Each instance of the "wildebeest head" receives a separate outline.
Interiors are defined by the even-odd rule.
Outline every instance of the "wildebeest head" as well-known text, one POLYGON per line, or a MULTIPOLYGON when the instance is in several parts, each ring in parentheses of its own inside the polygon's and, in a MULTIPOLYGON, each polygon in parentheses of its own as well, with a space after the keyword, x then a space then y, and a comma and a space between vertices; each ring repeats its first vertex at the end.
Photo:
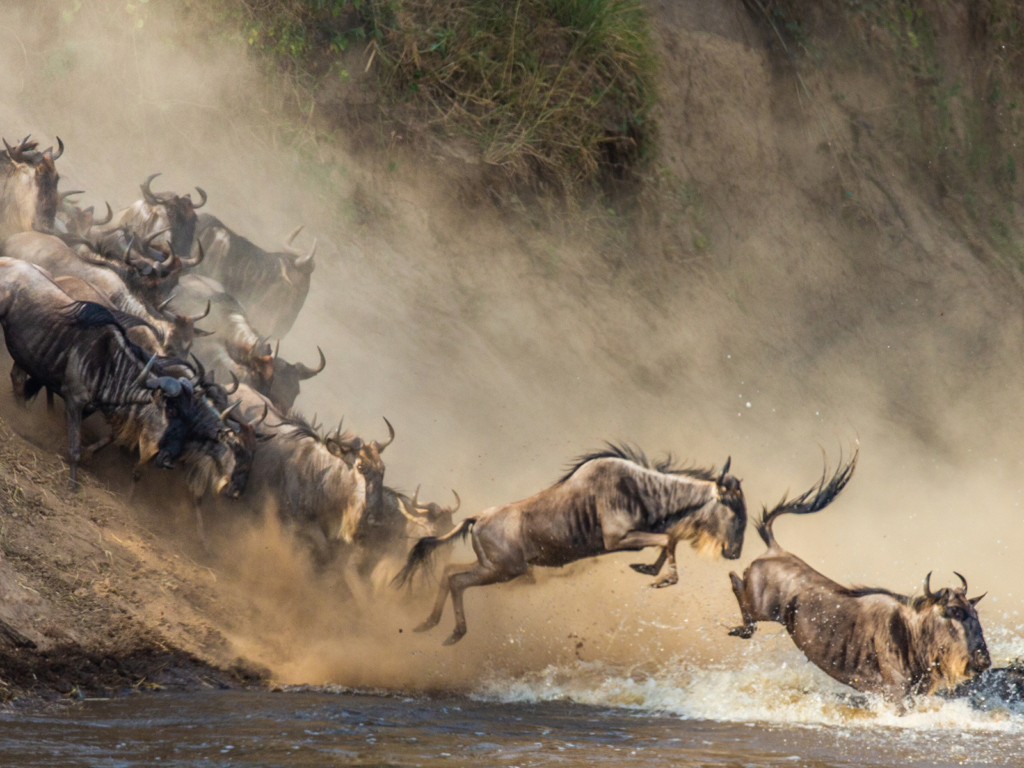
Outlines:
POLYGON ((692 516, 684 519, 683 523, 687 529, 680 538, 690 540, 693 548, 703 554, 714 556, 720 555, 728 559, 737 559, 741 554, 747 522, 747 513, 740 480, 729 473, 731 456, 719 474, 712 477, 715 484, 715 496, 692 516))
POLYGON ((228 418, 241 401, 238 401, 221 414, 222 421, 231 428, 226 435, 226 441, 234 456, 234 467, 229 478, 219 490, 222 496, 239 499, 247 486, 253 465, 258 444, 261 439, 272 439, 272 435, 260 436, 255 428, 267 418, 268 410, 266 406, 261 417, 251 423, 242 419, 235 421, 228 418))
POLYGON ((256 387, 259 392, 269 398, 276 407, 286 412, 291 409, 300 392, 300 382, 311 378, 323 371, 326 365, 326 360, 321 348, 317 347, 320 359, 318 368, 311 368, 302 363, 289 363, 278 356, 280 341, 275 347, 271 370, 271 377, 269 381, 260 382, 263 386, 256 387))
POLYGON ((914 600, 912 606, 925 621, 923 631, 928 637, 928 649, 935 658, 931 661, 949 684, 954 685, 963 679, 988 669, 991 665, 991 661, 976 608, 983 596, 967 598, 967 581, 961 574, 956 573, 963 585, 957 589, 943 588, 933 593, 930 589, 930 572, 924 581, 924 596, 914 600))
POLYGON ((59 178, 55 162, 63 154, 64 148, 62 141, 58 138, 58 151, 54 153, 52 147, 41 152, 36 149, 38 143, 27 137, 12 147, 4 138, 6 168, 0 167, 0 176, 7 177, 7 192, 13 196, 8 204, 13 203, 17 230, 26 231, 34 229, 48 232, 54 229, 55 217, 60 201, 57 189, 59 178))
MULTIPOLYGON (((223 468, 231 458, 229 450, 223 439, 225 429, 218 413, 207 398, 196 392, 193 383, 186 377, 155 376, 150 373, 156 357, 154 355, 138 378, 146 387, 154 391, 154 398, 161 405, 167 421, 167 426, 159 442, 155 462, 158 467, 169 469, 174 467, 176 461, 187 447, 206 453, 223 468)), ((231 469, 224 469, 221 474, 226 475, 230 474, 231 469)))
MULTIPOLYGON (((389 433, 389 439, 385 442, 371 441, 365 442, 360 438, 341 431, 341 423, 336 431, 325 439, 325 444, 328 450, 343 461, 349 468, 361 473, 365 482, 365 504, 367 508, 374 508, 380 505, 382 500, 385 466, 381 458, 382 451, 394 441, 395 433, 389 421, 385 418, 389 433)), ((352 540, 359 520, 355 519, 352 530, 346 532, 347 540, 352 540)))
POLYGON ((453 515, 461 507, 461 500, 458 494, 453 490, 456 501, 455 507, 444 507, 434 502, 422 503, 418 501, 419 487, 410 501, 399 494, 398 498, 401 510, 409 524, 406 533, 409 538, 416 539, 426 536, 441 536, 454 529, 453 515))
POLYGON ((213 335, 215 332, 203 330, 194 324, 208 316, 211 308, 211 303, 208 299, 206 308, 204 312, 194 316, 178 314, 169 310, 168 306, 173 299, 173 294, 160 304, 156 308, 167 321, 173 326, 165 341, 168 350, 175 354, 183 357, 188 354, 196 337, 213 335))
POLYGON ((140 187, 146 204, 155 218, 154 229, 170 229, 170 249, 177 254, 187 254, 191 253, 197 222, 195 211, 207 203, 207 195, 201 187, 195 187, 201 198, 200 204, 194 204, 189 193, 182 196, 170 192, 154 193, 150 187, 152 180, 162 174, 156 173, 149 176, 140 187))

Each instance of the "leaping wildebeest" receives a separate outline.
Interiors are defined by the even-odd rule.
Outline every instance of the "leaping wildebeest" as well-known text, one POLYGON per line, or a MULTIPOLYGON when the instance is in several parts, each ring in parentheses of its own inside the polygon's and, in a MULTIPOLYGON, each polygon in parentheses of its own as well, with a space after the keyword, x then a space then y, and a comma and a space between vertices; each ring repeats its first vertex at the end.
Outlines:
POLYGON ((477 562, 446 566, 432 614, 415 631, 429 630, 438 624, 450 591, 457 625, 445 645, 459 641, 467 631, 462 598, 466 588, 510 581, 526 573, 531 565, 557 567, 585 558, 617 551, 636 551, 650 546, 669 548, 673 538, 690 541, 697 552, 734 559, 740 557, 747 519, 744 497, 738 480, 727 473, 729 461, 719 474, 709 470, 674 468, 668 460, 652 467, 641 451, 610 444, 607 449, 581 457, 572 469, 553 486, 525 500, 493 508, 466 519, 446 536, 421 538, 410 552, 405 566, 394 580, 398 586, 408 581, 436 548, 457 538, 471 535, 477 562))
POLYGON ((769 549, 747 568, 742 579, 734 572, 729 574, 744 622, 728 634, 750 639, 759 620, 782 623, 797 646, 809 660, 833 678, 861 692, 880 694, 896 702, 911 694, 929 694, 944 688, 951 689, 989 667, 991 662, 975 607, 982 597, 967 598, 967 582, 961 575, 961 588, 930 591, 930 573, 924 582, 924 596, 909 597, 881 588, 845 587, 822 575, 778 544, 771 529, 775 520, 783 514, 811 514, 825 508, 846 485, 852 475, 857 459, 856 452, 848 465, 841 464, 830 480, 826 473, 818 484, 794 500, 784 500, 769 512, 766 508, 755 527, 769 549))
POLYGON ((306 254, 292 248, 292 243, 302 227, 297 229, 284 241, 284 252, 269 252, 260 248, 244 237, 234 232, 213 216, 205 214, 198 218, 197 239, 205 247, 206 257, 197 272, 220 282, 245 308, 245 313, 253 325, 272 338, 282 339, 291 328, 303 305, 310 287, 310 278, 315 266, 316 240, 306 254))
POLYGON ((38 144, 27 137, 13 146, 3 140, 6 151, 0 153, 0 243, 14 233, 33 230, 50 231, 55 227, 55 218, 60 199, 57 189, 59 178, 54 162, 63 155, 64 145, 58 137, 58 149, 55 154, 51 148, 44 151, 37 151, 38 144))

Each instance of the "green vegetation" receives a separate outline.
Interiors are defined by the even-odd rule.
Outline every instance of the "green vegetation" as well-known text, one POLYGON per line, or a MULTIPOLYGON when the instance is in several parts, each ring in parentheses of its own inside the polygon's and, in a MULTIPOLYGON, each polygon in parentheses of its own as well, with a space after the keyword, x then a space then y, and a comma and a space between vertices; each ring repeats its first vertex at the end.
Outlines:
MULTIPOLYGON (((895 149, 910 165, 911 177, 928 184, 938 197, 957 201, 994 249, 1016 263, 1022 259, 1011 228, 1015 200, 1021 196, 1017 168, 1024 158, 1024 5, 1015 0, 871 0, 745 0, 756 18, 761 18, 780 48, 784 49, 797 72, 805 76, 864 73, 881 78, 891 93, 891 104, 867 116, 841 94, 834 94, 836 104, 848 115, 855 132, 866 125, 885 146, 895 149)), ((854 166, 860 161, 851 150, 843 160, 854 166)))
POLYGON ((315 98, 322 86, 351 76, 346 64, 353 50, 359 53, 358 65, 375 74, 375 92, 384 119, 444 139, 457 138, 474 145, 481 161, 520 194, 525 190, 571 203, 607 187, 607 182, 631 178, 636 168, 652 153, 655 62, 645 12, 636 0, 284 0, 221 0, 223 25, 238 31, 247 44, 295 78, 315 98))

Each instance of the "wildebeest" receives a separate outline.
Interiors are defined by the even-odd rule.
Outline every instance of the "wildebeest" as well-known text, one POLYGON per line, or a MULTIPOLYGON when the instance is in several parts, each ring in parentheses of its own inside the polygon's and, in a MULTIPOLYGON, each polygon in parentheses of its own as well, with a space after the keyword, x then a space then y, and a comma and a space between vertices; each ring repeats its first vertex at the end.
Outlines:
POLYGON ((297 228, 284 242, 285 252, 269 252, 260 248, 244 237, 234 232, 213 216, 206 214, 199 216, 196 239, 205 247, 206 257, 203 263, 196 271, 218 281, 244 306, 246 315, 255 327, 259 328, 271 338, 283 338, 291 328, 301 309, 309 290, 310 277, 314 269, 315 240, 308 253, 303 254, 294 250, 291 245, 302 227, 297 228))
POLYGON ((742 579, 734 572, 729 575, 744 622, 728 634, 749 639, 760 620, 783 623, 797 647, 818 667, 837 680, 861 692, 878 693, 893 701, 911 694, 930 694, 941 688, 950 688, 990 666, 990 659, 975 606, 981 597, 967 598, 967 582, 961 575, 962 588, 930 591, 930 573, 924 583, 924 596, 911 598, 881 588, 845 587, 823 576, 777 543, 772 530, 773 522, 783 514, 811 514, 825 508, 848 483, 856 463, 856 453, 848 464, 841 464, 830 480, 825 478, 798 498, 782 501, 770 512, 765 508, 755 527, 769 549, 747 568, 742 579))
POLYGON ((200 204, 193 204, 190 194, 180 195, 170 192, 154 193, 149 186, 160 173, 150 175, 140 186, 144 198, 115 214, 113 220, 104 228, 111 230, 127 227, 134 236, 143 238, 161 231, 167 233, 160 238, 169 244, 171 250, 185 260, 192 251, 197 222, 196 211, 207 203, 207 195, 201 187, 195 187, 201 198, 200 204))
POLYGON ((368 506, 361 521, 355 537, 358 550, 355 555, 356 571, 360 578, 367 582, 379 563, 388 558, 403 560, 408 555, 409 543, 427 537, 439 537, 454 529, 453 515, 461 505, 458 494, 453 490, 456 501, 456 507, 445 507, 434 502, 424 503, 419 501, 419 488, 412 497, 384 485, 378 506, 368 506))
POLYGON ((6 151, 0 154, 0 243, 14 233, 34 230, 51 231, 55 224, 55 217, 59 203, 58 186, 59 176, 54 162, 63 155, 64 145, 58 137, 58 149, 55 154, 51 148, 44 151, 37 151, 38 143, 27 137, 13 146, 3 140, 6 151))
POLYGON ((119 310, 142 320, 157 334, 163 347, 161 354, 186 355, 196 336, 206 332, 195 328, 195 322, 203 318, 205 314, 194 316, 166 314, 158 307, 152 307, 126 283, 119 274, 105 266, 85 261, 58 237, 34 232, 15 234, 2 245, 3 256, 19 259, 39 266, 55 277, 76 277, 87 282, 102 294, 119 310))
POLYGON ((83 416, 95 410, 102 412, 122 444, 138 445, 142 462, 155 458, 158 466, 172 467, 189 442, 217 443, 220 424, 211 426, 188 381, 159 374, 163 367, 154 356, 147 361, 145 353, 130 341, 122 328, 104 307, 90 302, 74 302, 38 266, 5 257, 0 258, 0 320, 9 352, 20 370, 24 371, 36 392, 44 385, 62 397, 66 406, 71 486, 75 487, 77 466, 81 455, 80 427, 83 416))
MULTIPOLYGON (((258 435, 274 439, 259 443, 244 498, 254 503, 270 502, 282 522, 309 544, 315 563, 321 567, 327 565, 337 553, 339 545, 352 543, 366 508, 379 506, 385 467, 380 455, 394 439, 394 430, 386 419, 390 436, 386 442, 365 441, 339 429, 325 435, 295 412, 285 418, 271 407, 271 416, 258 427, 258 435)), ((269 401, 246 385, 238 385, 236 397, 242 401, 241 418, 252 419, 266 409, 269 401)))
POLYGON ((561 567, 577 560, 617 551, 633 551, 652 546, 667 548, 674 544, 674 539, 689 540, 698 552, 735 559, 740 556, 747 519, 744 498, 738 482, 724 471, 673 468, 670 460, 652 467, 642 452, 623 446, 609 445, 607 449, 581 457, 569 472, 553 486, 525 500, 493 508, 465 520, 446 536, 422 538, 413 548, 404 567, 394 581, 405 584, 438 546, 470 534, 478 562, 446 566, 433 612, 415 631, 424 631, 438 625, 450 590, 457 624, 446 645, 460 641, 467 631, 462 598, 466 588, 508 581, 526 573, 530 565, 561 567))

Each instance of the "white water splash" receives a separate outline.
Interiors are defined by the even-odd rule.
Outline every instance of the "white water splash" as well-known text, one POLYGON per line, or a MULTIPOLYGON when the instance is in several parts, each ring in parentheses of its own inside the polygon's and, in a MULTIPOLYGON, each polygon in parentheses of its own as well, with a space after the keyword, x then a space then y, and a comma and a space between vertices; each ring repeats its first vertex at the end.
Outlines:
MULTIPOLYGON (((479 684, 473 698, 508 703, 564 700, 591 705, 630 709, 645 713, 705 720, 856 727, 889 726, 904 729, 1024 733, 1024 708, 998 705, 981 712, 965 700, 950 701, 937 697, 924 697, 914 702, 905 713, 876 696, 861 695, 835 681, 807 661, 785 634, 758 637, 745 644, 732 663, 703 666, 678 659, 655 668, 610 666, 599 662, 582 662, 550 667, 512 679, 497 674, 479 684)), ((1021 629, 994 628, 986 634, 994 666, 1004 666, 1013 659, 1024 656, 1024 636, 1021 629)))

